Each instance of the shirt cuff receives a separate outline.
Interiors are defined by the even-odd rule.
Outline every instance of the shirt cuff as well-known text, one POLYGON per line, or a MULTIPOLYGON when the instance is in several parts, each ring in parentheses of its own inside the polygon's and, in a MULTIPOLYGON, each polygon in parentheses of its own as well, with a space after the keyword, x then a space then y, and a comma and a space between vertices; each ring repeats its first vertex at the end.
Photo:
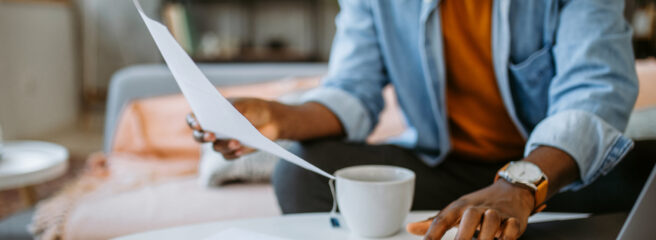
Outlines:
POLYGON ((573 183, 565 187, 561 191, 581 189, 591 183, 601 175, 604 175, 611 171, 616 164, 630 151, 634 142, 622 135, 622 133, 599 117, 591 113, 578 110, 567 110, 550 116, 539 123, 532 132, 526 145, 525 156, 527 156, 539 146, 548 146, 557 148, 569 154, 576 162, 579 168, 580 180, 573 183))
POLYGON ((364 142, 372 130, 372 121, 369 117, 365 107, 358 98, 339 88, 327 87, 320 87, 309 91, 301 97, 302 102, 316 102, 322 104, 333 112, 340 121, 347 137, 347 141, 358 142, 364 142))

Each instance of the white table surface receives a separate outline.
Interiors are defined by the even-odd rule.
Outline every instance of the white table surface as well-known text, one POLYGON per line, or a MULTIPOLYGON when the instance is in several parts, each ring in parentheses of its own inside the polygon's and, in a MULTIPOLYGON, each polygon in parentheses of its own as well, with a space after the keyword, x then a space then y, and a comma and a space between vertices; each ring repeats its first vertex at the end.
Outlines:
MULTIPOLYGON (((328 213, 308 213, 306 214, 294 214, 275 217, 213 222, 171 228, 140 233, 117 238, 114 240, 131 240, 154 239, 162 240, 173 239, 180 239, 201 240, 209 237, 227 229, 240 229, 286 239, 294 239, 303 240, 307 239, 322 240, 344 239, 345 240, 360 240, 367 239, 351 235, 343 220, 340 217, 341 228, 334 228, 330 226, 328 213)), ((546 212, 544 213, 538 213, 529 219, 529 223, 580 218, 586 218, 590 214, 560 213, 554 213, 546 212)), ((436 214, 436 211, 412 211, 406 219, 406 223, 425 219, 436 214)), ((402 229, 398 234, 387 238, 377 238, 381 240, 416 240, 422 238, 409 234, 402 229)), ((453 239, 455 236, 455 231, 449 231, 444 239, 453 239)))
POLYGON ((37 184, 51 180, 64 174, 67 171, 69 154, 67 149, 62 146, 52 143, 37 141, 8 141, 3 143, 2 156, 0 160, 0 190, 19 188, 37 184))

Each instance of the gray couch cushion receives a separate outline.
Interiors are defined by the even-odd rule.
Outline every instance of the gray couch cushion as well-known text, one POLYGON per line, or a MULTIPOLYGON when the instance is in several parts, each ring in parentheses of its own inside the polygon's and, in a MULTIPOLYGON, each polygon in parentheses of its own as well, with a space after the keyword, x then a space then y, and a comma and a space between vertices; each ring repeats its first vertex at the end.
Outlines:
MULTIPOLYGON (((179 93, 180 91, 169 70, 164 64, 151 64, 149 65, 139 65, 125 68, 114 74, 110 83, 107 104, 105 123, 104 144, 103 148, 106 153, 110 151, 116 125, 123 107, 132 100, 137 99, 179 93)), ((260 63, 256 64, 199 64, 200 69, 214 85, 221 86, 242 85, 295 77, 306 77, 324 75, 328 70, 327 64, 321 63, 260 63)))
POLYGON ((627 137, 636 140, 656 140, 656 106, 648 108, 637 110, 632 113, 628 124, 625 132, 627 137))

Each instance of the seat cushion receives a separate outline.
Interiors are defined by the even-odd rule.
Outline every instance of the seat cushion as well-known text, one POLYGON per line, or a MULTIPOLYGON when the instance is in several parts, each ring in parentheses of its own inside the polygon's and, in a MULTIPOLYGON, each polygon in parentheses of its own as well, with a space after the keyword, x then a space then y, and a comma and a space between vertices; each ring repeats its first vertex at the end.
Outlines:
POLYGON ((121 115, 115 136, 112 153, 125 153, 164 160, 184 158, 187 159, 199 159, 199 145, 191 137, 192 131, 186 124, 184 119, 186 114, 191 112, 190 108, 188 104, 181 95, 170 95, 149 99, 137 100, 127 105, 121 115))
POLYGON ((640 89, 635 108, 639 109, 651 107, 656 107, 656 59, 650 58, 636 61, 636 67, 639 80, 640 89))
POLYGON ((656 120, 656 106, 652 106, 654 107, 643 108, 635 110, 631 115, 625 131, 625 135, 630 138, 634 140, 656 140, 656 120))

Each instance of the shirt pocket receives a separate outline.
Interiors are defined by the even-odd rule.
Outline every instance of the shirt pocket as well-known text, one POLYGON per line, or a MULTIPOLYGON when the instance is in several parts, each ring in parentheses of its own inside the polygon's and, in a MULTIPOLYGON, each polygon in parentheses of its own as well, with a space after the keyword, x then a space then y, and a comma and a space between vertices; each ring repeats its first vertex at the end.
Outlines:
POLYGON ((547 45, 530 55, 527 59, 517 64, 511 63, 509 67, 510 77, 510 85, 512 92, 513 98, 516 108, 517 114, 521 121, 532 129, 540 121, 545 118, 548 108, 548 92, 551 81, 555 74, 551 45, 547 45))

